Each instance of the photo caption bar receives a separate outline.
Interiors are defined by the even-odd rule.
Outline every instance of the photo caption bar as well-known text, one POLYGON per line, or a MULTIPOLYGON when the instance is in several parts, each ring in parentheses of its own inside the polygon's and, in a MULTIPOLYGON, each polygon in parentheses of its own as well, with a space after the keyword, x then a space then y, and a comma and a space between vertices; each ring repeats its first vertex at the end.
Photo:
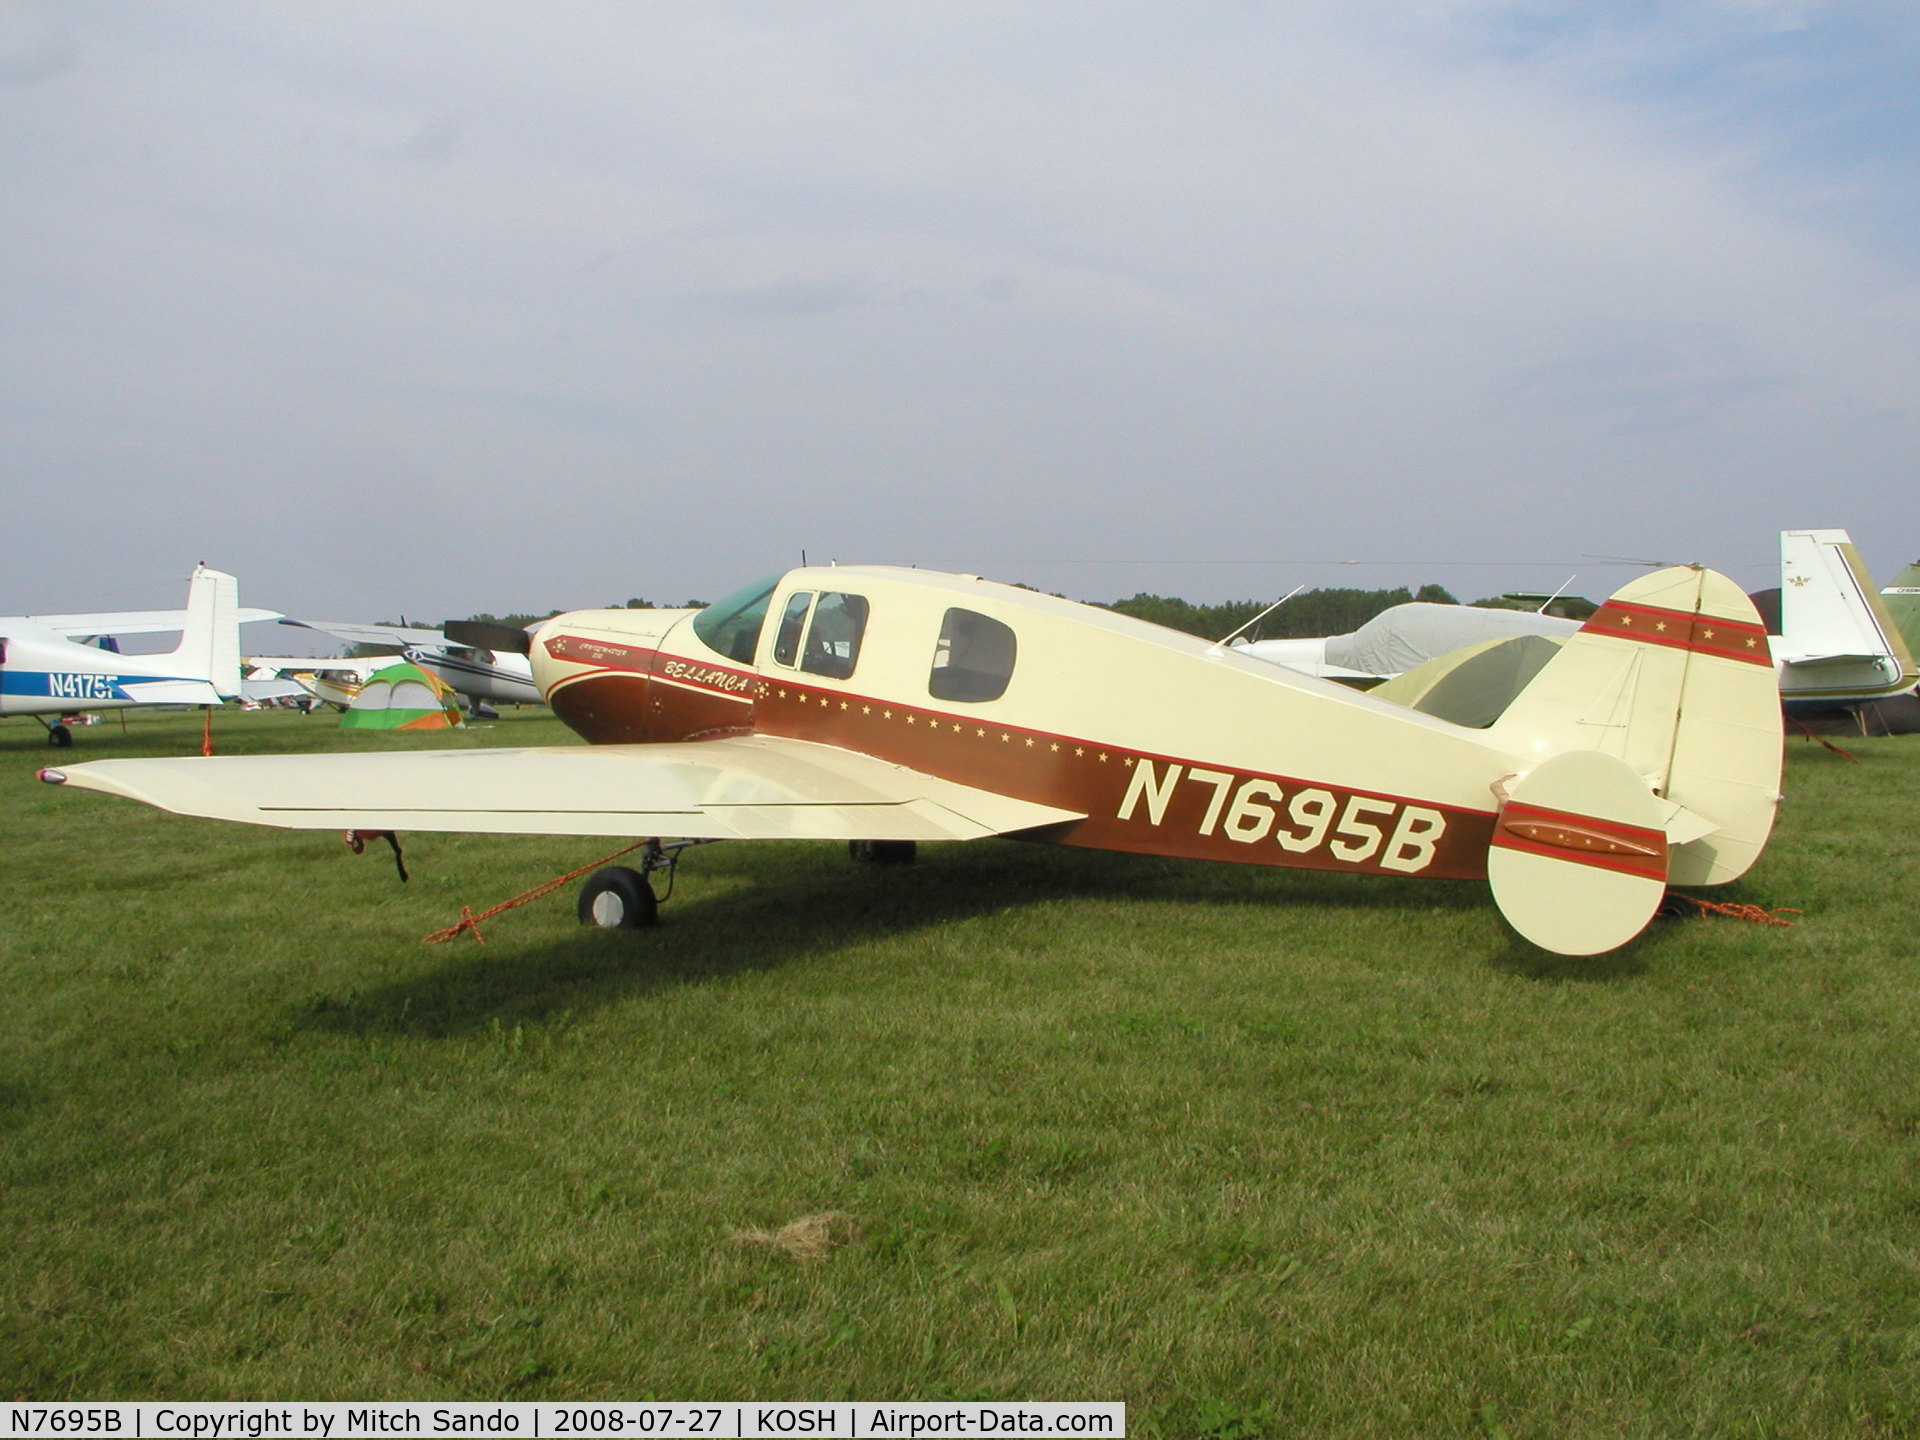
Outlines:
POLYGON ((1111 1440, 1126 1436, 1126 1408, 1123 1402, 595 1402, 304 1403, 252 1402, 131 1402, 48 1404, 16 1402, 0 1407, 6 1435, 24 1437, 100 1437, 104 1440, 265 1440, 269 1437, 310 1437, 314 1440, 351 1440, 395 1436, 507 1436, 522 1440, 788 1440, 870 1440, 875 1437, 1077 1436, 1111 1440))

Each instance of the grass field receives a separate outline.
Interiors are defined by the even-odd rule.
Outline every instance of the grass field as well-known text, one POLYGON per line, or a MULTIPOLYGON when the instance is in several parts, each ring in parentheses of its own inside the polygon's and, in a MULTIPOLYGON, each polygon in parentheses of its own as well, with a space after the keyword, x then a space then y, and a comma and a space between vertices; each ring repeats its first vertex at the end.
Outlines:
MULTIPOLYGON (((1919 741, 1858 741, 1859 764, 1795 743, 1777 838, 1753 876, 1716 896, 1802 910, 1793 929, 1721 920, 1663 922, 1621 953, 1585 961, 1546 956, 1510 936, 1481 885, 1372 880, 1091 854, 1001 842, 928 849, 913 868, 852 866, 838 845, 720 845, 692 853, 656 932, 603 934, 575 924, 571 891, 491 921, 484 944, 422 945, 423 935, 614 847, 603 842, 408 836, 409 886, 382 850, 355 857, 333 836, 221 826, 30 781, 54 756, 28 721, 0 724, 0 964, 0 1393, 31 1398, 1125 1399, 1135 1436, 1879 1436, 1920 1434, 1920 972, 1913 941, 1919 741), (829 1254, 797 1259, 776 1241, 783 1226, 817 1215, 829 1254)), ((566 742, 558 724, 533 711, 457 737, 357 736, 281 711, 216 721, 223 752, 566 742)), ((198 751, 198 717, 141 715, 82 730, 65 760, 198 751)))

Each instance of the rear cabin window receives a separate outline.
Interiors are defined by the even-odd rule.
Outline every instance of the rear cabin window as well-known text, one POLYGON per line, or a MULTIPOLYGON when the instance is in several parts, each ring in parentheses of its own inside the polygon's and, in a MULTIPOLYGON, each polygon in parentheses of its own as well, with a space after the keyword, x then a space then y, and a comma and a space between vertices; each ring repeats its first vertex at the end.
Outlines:
POLYGON ((966 609, 954 608, 947 610, 935 650, 929 681, 929 693, 936 699, 978 704, 1000 698, 1008 687, 1016 659, 1016 638, 1012 629, 998 620, 966 609))
POLYGON ((800 667, 803 671, 831 678, 845 679, 853 674, 870 609, 868 599, 859 595, 824 591, 818 597, 807 632, 800 667))
POLYGON ((779 580, 777 576, 737 590, 696 615, 691 622, 695 635, 712 650, 737 662, 752 664, 770 600, 779 580))

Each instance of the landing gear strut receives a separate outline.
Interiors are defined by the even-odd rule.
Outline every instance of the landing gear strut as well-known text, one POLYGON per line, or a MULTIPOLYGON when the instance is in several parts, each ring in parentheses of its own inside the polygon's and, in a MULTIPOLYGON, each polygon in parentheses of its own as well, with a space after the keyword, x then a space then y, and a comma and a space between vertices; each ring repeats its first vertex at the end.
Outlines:
POLYGON ((680 853, 691 846, 714 843, 710 840, 682 840, 663 843, 657 838, 646 842, 638 869, 625 866, 606 866, 595 872, 583 883, 577 902, 577 914, 581 923, 607 929, 642 929, 657 924, 659 904, 671 896, 680 853), (657 897, 648 876, 661 871, 666 872, 666 891, 657 897))
POLYGON ((73 743, 73 737, 70 729, 65 724, 41 720, 47 731, 48 744, 55 748, 70 748, 73 743))

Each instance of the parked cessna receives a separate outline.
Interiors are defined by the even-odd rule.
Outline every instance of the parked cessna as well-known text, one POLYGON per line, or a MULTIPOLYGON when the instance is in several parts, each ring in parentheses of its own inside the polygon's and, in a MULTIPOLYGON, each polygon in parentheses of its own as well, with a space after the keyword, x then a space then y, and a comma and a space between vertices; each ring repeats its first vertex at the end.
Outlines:
POLYGON ((503 650, 454 643, 446 632, 429 628, 340 622, 288 620, 283 623, 319 630, 350 643, 386 648, 434 674, 467 700, 475 718, 492 718, 491 705, 544 703, 525 651, 503 650))
MULTIPOLYGON (((1627 584, 1572 636, 1491 729, 1469 729, 1125 616, 974 577, 883 567, 798 568, 699 611, 617 610, 564 613, 519 633, 492 626, 491 640, 527 649, 542 693, 589 747, 103 761, 43 772, 44 779, 131 797, 181 813, 295 828, 842 840, 863 848, 1000 835, 1120 851, 1399 876, 1484 879, 1513 928, 1548 950, 1585 955, 1621 946, 1646 926, 1669 885, 1714 885, 1740 877, 1762 852, 1775 814, 1781 762, 1781 717, 1765 633, 1748 598, 1728 579, 1701 568, 1668 568, 1627 584)), ((643 872, 613 866, 590 878, 580 900, 582 919, 612 927, 650 922, 655 904, 643 872)), ((671 863, 657 842, 647 868, 671 863)))
POLYGON ((49 743, 61 748, 72 745, 72 733, 58 718, 79 711, 159 704, 216 706, 241 693, 238 626, 245 621, 279 619, 279 612, 239 609, 237 579, 202 564, 192 572, 185 611, 151 611, 9 617, 0 620, 0 715, 32 714, 46 727, 49 743), (130 655, 83 639, 181 631, 179 646, 168 653, 130 655))

